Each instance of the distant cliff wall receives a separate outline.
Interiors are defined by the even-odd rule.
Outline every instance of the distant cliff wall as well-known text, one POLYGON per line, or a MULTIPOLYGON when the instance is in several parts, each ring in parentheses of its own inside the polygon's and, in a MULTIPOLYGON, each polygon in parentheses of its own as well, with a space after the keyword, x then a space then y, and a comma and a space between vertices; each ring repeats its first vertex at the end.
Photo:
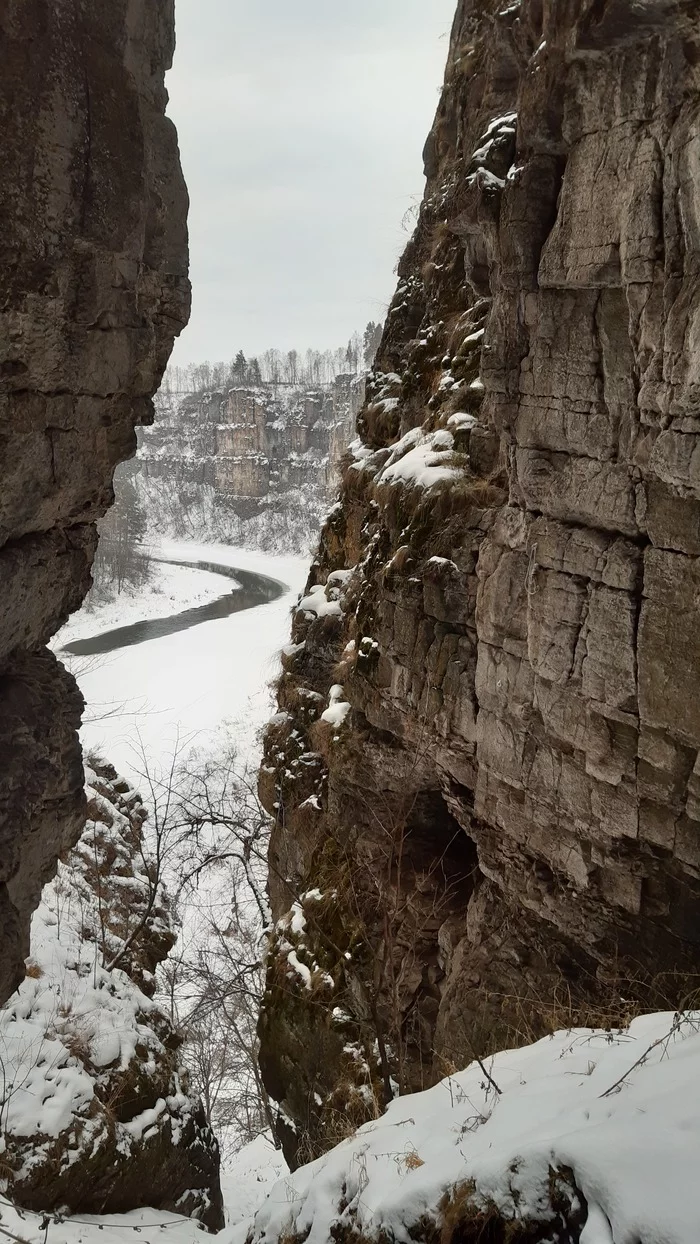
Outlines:
POLYGON ((354 433, 355 419, 363 401, 364 378, 340 374, 332 384, 318 386, 274 384, 243 385, 183 395, 160 393, 157 399, 159 418, 154 426, 140 432, 138 457, 122 469, 133 480, 155 533, 223 540, 260 547, 305 552, 318 534, 338 488, 340 461, 354 433))
POLYGON ((700 9, 696 0, 514 0, 461 0, 455 19, 442 101, 425 152, 428 184, 417 228, 399 267, 399 282, 359 425, 361 441, 345 464, 340 506, 329 519, 284 659, 277 714, 269 730, 259 788, 275 820, 270 856, 270 887, 276 919, 261 1034, 263 1071, 293 1160, 318 1152, 385 1102, 395 1081, 412 1089, 487 1051, 580 1019, 616 1022, 637 1005, 678 1005, 700 970, 700 319, 700 9))
POLYGON ((96 539, 95 522, 110 505, 113 468, 136 450, 135 426, 152 420, 152 400, 176 336, 188 318, 186 198, 173 125, 165 117, 164 75, 174 52, 173 0, 64 0, 9 0, 0 9, 0 156, 0 591, 0 941, 0 997, 5 998, 21 977, 31 912, 60 852, 74 840, 86 818, 78 731, 82 703, 75 684, 43 645, 87 593, 96 539))

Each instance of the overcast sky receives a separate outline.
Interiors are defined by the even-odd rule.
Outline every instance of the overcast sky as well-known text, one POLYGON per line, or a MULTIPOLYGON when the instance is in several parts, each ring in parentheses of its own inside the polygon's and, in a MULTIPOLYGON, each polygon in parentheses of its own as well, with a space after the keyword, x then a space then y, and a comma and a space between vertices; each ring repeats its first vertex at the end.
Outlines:
POLYGON ((455 0, 250 0, 176 0, 177 48, 174 68, 168 76, 170 113, 178 127, 183 165, 191 197, 190 226, 191 268, 194 296, 192 320, 176 347, 174 362, 229 359, 241 347, 248 357, 274 345, 282 349, 338 346, 370 319, 382 319, 396 283, 393 269, 407 239, 401 220, 423 191, 421 151, 437 105, 455 0))

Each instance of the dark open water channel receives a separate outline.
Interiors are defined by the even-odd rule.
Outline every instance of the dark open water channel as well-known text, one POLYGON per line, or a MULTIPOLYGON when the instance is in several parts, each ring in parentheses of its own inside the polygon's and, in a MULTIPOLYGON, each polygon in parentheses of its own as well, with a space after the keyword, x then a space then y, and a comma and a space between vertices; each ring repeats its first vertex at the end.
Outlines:
POLYGON ((182 561, 165 558, 154 558, 155 561, 209 571, 234 580, 238 586, 220 597, 204 605, 191 608, 165 618, 148 620, 109 630, 98 635, 66 644, 63 651, 82 656, 104 654, 162 637, 276 600, 290 589, 286 585, 265 575, 207 561, 182 561))

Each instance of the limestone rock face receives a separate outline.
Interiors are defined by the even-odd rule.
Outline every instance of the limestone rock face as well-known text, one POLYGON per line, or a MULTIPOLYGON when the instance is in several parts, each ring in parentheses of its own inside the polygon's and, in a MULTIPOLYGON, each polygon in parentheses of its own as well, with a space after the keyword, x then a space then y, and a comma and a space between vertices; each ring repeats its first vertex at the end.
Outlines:
POLYGON ((95 522, 111 503, 113 468, 136 450, 135 425, 151 421, 152 400, 174 340, 188 317, 186 197, 173 125, 165 118, 164 74, 171 61, 174 41, 173 0, 66 0, 7 0, 0 12, 0 150, 3 173, 0 188, 0 591, 0 930, 4 951, 0 968, 0 997, 4 998, 18 982, 27 948, 28 918, 60 852, 74 840, 86 817, 77 729, 82 704, 74 683, 42 646, 87 593, 96 539, 95 522))
POLYGON ((271 848, 271 891, 277 920, 262 1029, 262 1067, 281 1114, 292 1160, 327 1147, 349 1102, 367 1118, 390 1092, 390 1077, 414 1089, 473 1057, 575 1019, 620 1018, 630 1000, 676 1006, 700 967, 700 645, 696 618, 700 573, 700 7, 697 2, 462 0, 456 13, 443 97, 425 151, 427 187, 417 229, 399 267, 399 283, 344 480, 341 507, 329 520, 294 627, 261 776, 261 793, 276 819, 271 848), (290 938, 284 913, 295 899, 307 913, 303 937, 290 938))

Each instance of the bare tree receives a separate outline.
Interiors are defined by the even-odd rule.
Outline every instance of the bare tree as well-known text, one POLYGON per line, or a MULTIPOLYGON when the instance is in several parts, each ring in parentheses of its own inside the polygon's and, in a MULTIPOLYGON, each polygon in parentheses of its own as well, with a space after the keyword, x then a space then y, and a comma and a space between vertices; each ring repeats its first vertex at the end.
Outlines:
POLYGON ((146 531, 146 516, 133 480, 121 473, 115 477, 115 502, 99 524, 100 539, 92 570, 93 579, 92 600, 99 599, 115 591, 120 595, 126 586, 140 587, 148 580, 150 573, 148 557, 142 546, 146 531))
POLYGON ((289 383, 293 385, 298 384, 299 374, 299 356, 297 350, 291 350, 287 352, 286 361, 286 378, 289 383))
POLYGON ((150 837, 155 839, 155 856, 168 883, 183 931, 175 952, 162 967, 159 978, 163 1000, 184 1039, 183 1058, 203 1102, 209 1120, 220 1136, 225 1148, 233 1151, 262 1133, 274 1134, 274 1119, 259 1071, 257 1024, 265 983, 264 930, 269 920, 265 886, 269 821, 258 801, 252 776, 239 769, 232 749, 217 760, 194 755, 184 762, 181 747, 166 770, 156 777, 144 763, 143 773, 155 811, 150 837))

